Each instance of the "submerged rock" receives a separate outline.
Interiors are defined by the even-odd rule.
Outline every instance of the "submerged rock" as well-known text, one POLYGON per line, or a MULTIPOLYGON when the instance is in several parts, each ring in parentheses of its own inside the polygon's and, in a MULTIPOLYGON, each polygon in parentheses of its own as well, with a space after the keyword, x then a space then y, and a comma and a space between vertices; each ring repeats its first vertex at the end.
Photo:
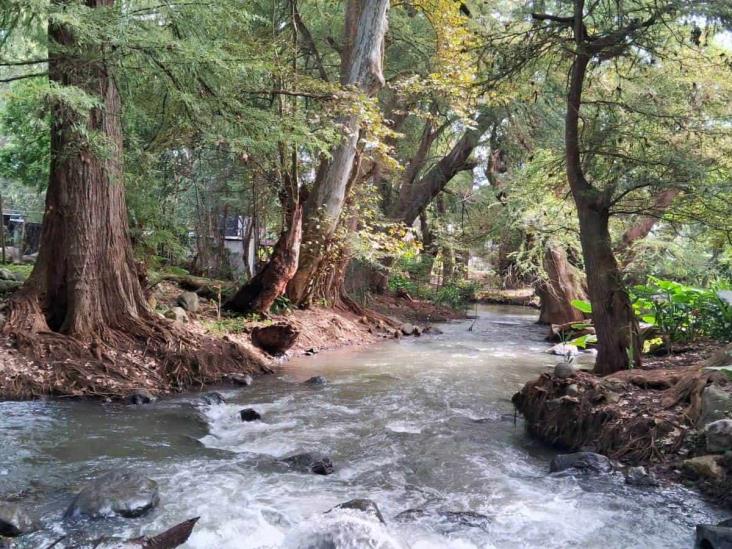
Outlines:
POLYGON ((11 537, 15 537, 32 531, 36 529, 35 522, 27 512, 19 505, 15 503, 0 501, 0 536, 11 537))
POLYGON ((337 505, 328 511, 328 513, 336 510, 345 509, 358 511, 367 515, 377 520, 382 523, 386 523, 382 514, 378 506, 373 500, 357 498, 337 505))
POLYGON ((131 471, 116 471, 104 475, 87 484, 71 503, 65 514, 65 518, 89 517, 94 518, 117 516, 128 518, 140 517, 159 504, 158 486, 156 482, 138 473, 131 471))
POLYGON ((217 405, 226 403, 225 399, 220 393, 216 392, 210 392, 204 394, 199 397, 202 403, 206 405, 217 405))
POLYGON ((613 467, 611 460, 605 456, 592 452, 578 452, 576 453, 558 455, 551 461, 550 468, 550 472, 558 472, 573 469, 579 470, 584 472, 605 473, 612 471, 613 467))
POLYGON ((705 427, 706 447, 707 451, 713 453, 723 453, 732 450, 732 419, 720 419, 709 424, 705 427))
POLYGON ((647 471, 645 467, 641 466, 631 467, 627 470, 625 477, 625 483, 632 486, 645 487, 656 487, 660 485, 654 473, 647 471))
POLYGON ((200 306, 200 302, 199 297, 195 292, 187 291, 179 295, 176 301, 177 305, 185 310, 185 311, 194 313, 198 311, 200 306))
POLYGON ((255 421, 261 419, 261 414, 255 410, 251 408, 247 408, 240 411, 240 417, 242 421, 247 422, 255 421))
POLYGON ((327 379, 323 376, 313 376, 305 381, 304 384, 319 386, 321 385, 325 385, 328 383, 327 379))
POLYGON ((697 525, 696 530, 695 549, 728 549, 732 547, 732 527, 725 526, 721 525, 697 525))
POLYGON ((224 376, 225 380, 239 386, 249 386, 253 384, 253 379, 251 375, 245 374, 232 373, 224 376))
POLYGON ((315 452, 307 452, 287 457, 281 460, 293 469, 302 472, 311 472, 320 475, 328 475, 334 473, 334 467, 330 458, 322 454, 315 452))
POLYGON ((130 394, 125 397, 125 403, 133 405, 139 405, 148 404, 153 402, 157 399, 151 392, 145 389, 139 389, 130 394))

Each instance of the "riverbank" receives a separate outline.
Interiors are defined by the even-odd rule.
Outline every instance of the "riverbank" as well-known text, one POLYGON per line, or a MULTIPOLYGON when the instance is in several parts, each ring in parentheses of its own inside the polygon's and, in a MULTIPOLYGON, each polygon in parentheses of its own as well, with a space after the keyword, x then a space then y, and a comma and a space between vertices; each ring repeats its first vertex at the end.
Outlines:
POLYGON ((93 398, 111 400, 145 401, 162 395, 197 389, 216 383, 241 383, 246 377, 271 373, 282 361, 301 355, 311 356, 327 350, 367 345, 385 339, 417 335, 432 322, 461 317, 461 313, 420 300, 406 300, 388 296, 380 296, 372 300, 373 307, 365 308, 359 314, 347 308, 332 309, 316 307, 305 310, 287 309, 265 317, 232 316, 220 313, 220 299, 209 291, 191 292, 184 284, 164 280, 155 284, 150 296, 150 304, 160 317, 161 322, 177 332, 220 343, 236 350, 239 360, 234 362, 228 361, 214 368, 199 367, 182 373, 181 365, 154 359, 147 355, 145 342, 131 342, 128 348, 120 349, 117 355, 63 360, 30 359, 16 349, 15 342, 0 334, 0 398, 13 400, 52 397, 93 398), (285 326, 292 340, 280 351, 264 350, 255 333, 269 330, 274 326, 285 326), (124 358, 125 368, 115 368, 117 358, 124 358))
POLYGON ((695 486, 727 507, 732 508, 732 421, 732 383, 724 373, 712 368, 726 365, 730 360, 729 352, 712 346, 701 346, 684 353, 648 360, 642 369, 626 370, 602 378, 581 369, 569 377, 560 377, 552 373, 545 373, 525 385, 512 399, 517 410, 524 416, 528 432, 552 447, 569 452, 586 451, 597 452, 628 466, 644 466, 661 479, 695 486))

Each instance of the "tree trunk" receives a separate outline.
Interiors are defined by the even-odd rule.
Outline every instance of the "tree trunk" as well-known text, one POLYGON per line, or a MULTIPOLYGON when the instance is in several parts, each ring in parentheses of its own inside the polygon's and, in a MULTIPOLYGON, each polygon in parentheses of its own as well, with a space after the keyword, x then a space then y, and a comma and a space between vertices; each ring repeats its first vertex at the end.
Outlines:
POLYGON ((572 300, 587 300, 583 273, 568 261, 565 250, 560 246, 549 244, 546 250, 544 261, 544 269, 546 273, 546 280, 541 283, 537 289, 541 302, 539 322, 546 324, 567 324, 573 322, 580 322, 584 320, 584 314, 570 304, 572 300))
POLYGON ((302 234, 302 223, 303 209, 301 205, 297 205, 291 218, 290 225, 287 230, 283 231, 274 247, 271 257, 265 267, 241 288, 231 300, 227 302, 226 308, 242 313, 256 312, 261 313, 268 312, 275 300, 284 293, 288 282, 297 270, 302 234))
MULTIPOLYGON (((308 301, 311 288, 329 241, 333 236, 339 221, 346 197, 346 191, 353 168, 360 134, 360 118, 355 115, 348 115, 337 121, 343 128, 344 138, 321 168, 305 206, 303 226, 303 243, 298 270, 288 285, 287 294, 293 302, 302 305, 308 301)), ((358 88, 361 92, 372 96, 383 86, 384 80, 382 72, 383 42, 386 31, 389 0, 349 0, 346 9, 345 43, 341 67, 341 85, 358 88)))
POLYGON ((592 317, 598 339, 598 353, 594 371, 602 376, 640 364, 640 343, 638 335, 638 326, 623 279, 612 249, 609 227, 609 207, 612 194, 607 190, 601 191, 593 187, 586 179, 582 166, 579 123, 583 89, 587 68, 592 56, 586 51, 585 38, 586 31, 582 19, 584 4, 583 0, 576 0, 573 24, 576 47, 575 57, 570 72, 565 119, 565 148, 567 177, 577 209, 580 225, 580 234, 592 312, 592 317))
MULTIPOLYGON (((69 335, 80 341, 90 341, 96 338, 107 339, 110 330, 127 330, 130 323, 150 316, 136 270, 129 238, 122 175, 122 146, 120 98, 114 81, 103 62, 96 55, 73 57, 52 49, 49 58, 49 78, 60 86, 76 86, 100 100, 102 106, 92 109, 85 118, 61 102, 54 108, 51 132, 51 164, 39 257, 27 287, 40 296, 47 329, 69 335), (104 153, 95 149, 79 132, 76 125, 104 137, 104 153)), ((75 46, 75 38, 67 27, 51 23, 48 30, 51 43, 70 48, 75 46)), ((86 0, 90 8, 112 7, 114 0, 86 0)), ((40 320, 31 316, 23 324, 40 320)))

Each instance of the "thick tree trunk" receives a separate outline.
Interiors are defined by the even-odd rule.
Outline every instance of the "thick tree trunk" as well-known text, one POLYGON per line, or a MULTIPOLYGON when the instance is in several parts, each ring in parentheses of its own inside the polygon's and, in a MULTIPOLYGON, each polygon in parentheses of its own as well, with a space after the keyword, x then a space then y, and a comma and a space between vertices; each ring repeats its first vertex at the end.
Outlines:
POLYGON ((583 273, 568 261, 566 251, 558 245, 548 244, 544 260, 544 269, 546 273, 546 280, 542 281, 536 290, 541 302, 539 322, 546 324, 554 324, 561 325, 584 320, 584 314, 570 304, 572 300, 587 300, 583 273))
MULTIPOLYGON (((305 205, 303 228, 303 243, 298 270, 288 285, 287 294, 293 302, 302 305, 308 301, 310 291, 328 244, 338 225, 346 197, 346 192, 353 168, 360 134, 360 118, 355 115, 348 115, 339 120, 344 136, 340 144, 333 150, 329 160, 322 166, 305 205)), ((373 95, 383 86, 384 80, 382 72, 383 44, 386 31, 389 0, 349 0, 346 8, 345 45, 342 58, 341 73, 341 84, 356 88, 368 95, 373 95)))
POLYGON ((567 176, 578 213, 580 224, 580 234, 592 312, 592 317, 598 339, 598 353, 594 372, 604 375, 630 367, 640 365, 640 346, 637 321, 619 268, 613 253, 609 229, 609 216, 610 192, 597 190, 588 182, 582 168, 579 124, 583 90, 586 73, 591 57, 585 50, 585 30, 582 18, 584 2, 577 0, 575 4, 574 29, 577 50, 570 74, 565 121, 565 147, 567 176))
POLYGON ((302 223, 303 209, 301 205, 297 205, 291 218, 290 225, 280 236, 273 250, 272 255, 265 267, 241 288, 231 300, 227 302, 226 308, 242 313, 256 312, 261 313, 268 312, 275 300, 284 293, 288 282, 297 270, 302 234, 302 223))
MULTIPOLYGON (((151 316, 137 274, 129 238, 122 175, 122 145, 120 101, 115 82, 98 56, 72 57, 52 49, 49 59, 49 77, 60 86, 76 86, 100 100, 102 106, 92 109, 85 118, 61 102, 54 108, 51 132, 51 164, 39 257, 25 290, 39 296, 47 329, 69 335, 80 341, 106 340, 110 330, 127 330, 130 324, 151 316), (103 151, 97 150, 79 133, 78 124, 87 132, 104 136, 103 151)), ((67 28, 51 23, 49 27, 50 41, 62 47, 73 47, 75 39, 67 28)), ((22 320, 23 310, 14 309, 15 318, 10 320, 37 329, 40 319, 35 313, 22 320)), ((88 0, 86 4, 93 8, 113 6, 113 0, 88 0)))

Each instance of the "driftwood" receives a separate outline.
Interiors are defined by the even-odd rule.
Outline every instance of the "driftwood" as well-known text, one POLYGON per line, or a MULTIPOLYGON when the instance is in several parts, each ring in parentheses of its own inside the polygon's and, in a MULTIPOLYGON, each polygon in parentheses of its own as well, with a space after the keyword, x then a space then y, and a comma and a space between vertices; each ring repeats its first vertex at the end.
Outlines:
POLYGON ((191 535, 192 531, 200 517, 196 517, 176 525, 162 533, 152 537, 143 537, 133 541, 139 543, 143 549, 173 549, 185 543, 191 535))

